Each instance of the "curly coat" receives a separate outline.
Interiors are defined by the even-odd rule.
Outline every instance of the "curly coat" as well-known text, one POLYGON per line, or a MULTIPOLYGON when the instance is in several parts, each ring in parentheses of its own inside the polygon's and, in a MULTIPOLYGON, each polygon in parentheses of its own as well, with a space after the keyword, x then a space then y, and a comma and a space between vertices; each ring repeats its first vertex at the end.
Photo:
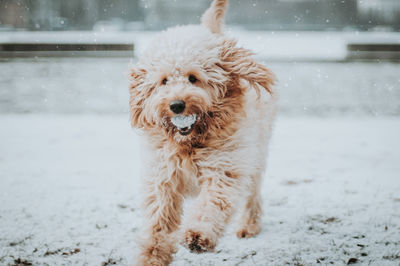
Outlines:
POLYGON ((275 79, 273 74, 264 66, 254 60, 250 51, 236 46, 236 41, 223 35, 221 30, 228 0, 215 0, 203 16, 201 25, 193 25, 171 28, 158 35, 141 57, 130 75, 130 113, 132 126, 143 130, 149 152, 144 176, 146 223, 143 231, 137 265, 169 265, 176 250, 178 241, 193 252, 212 251, 239 203, 243 202, 244 208, 241 213, 237 234, 239 238, 255 236, 260 230, 260 222, 262 211, 259 189, 262 175, 265 169, 267 152, 277 106, 276 92, 272 88, 275 79), (189 135, 182 135, 170 120, 175 114, 169 109, 172 100, 181 100, 187 103, 183 115, 196 114, 198 119, 189 135), (185 197, 197 196, 194 204, 181 222, 183 214, 182 205, 185 197))

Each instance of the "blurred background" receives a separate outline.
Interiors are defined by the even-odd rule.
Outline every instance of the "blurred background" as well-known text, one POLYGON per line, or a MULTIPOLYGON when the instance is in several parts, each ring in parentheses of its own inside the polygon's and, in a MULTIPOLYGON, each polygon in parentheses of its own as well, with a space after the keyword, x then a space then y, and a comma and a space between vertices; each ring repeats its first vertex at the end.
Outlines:
MULTIPOLYGON (((206 0, 191 1, 179 0, 172 1, 160 0, 73 0, 69 1, 53 0, 2 0, 0 6, 0 113, 28 113, 35 112, 78 113, 85 112, 116 113, 127 112, 127 70, 156 32, 177 24, 198 23, 201 15, 212 1, 206 0)), ((400 0, 231 0, 227 18, 226 31, 228 35, 238 38, 241 45, 255 51, 258 58, 268 64, 278 76, 281 96, 281 113, 291 115, 335 115, 340 114, 375 115, 400 115, 400 69, 398 63, 400 59, 400 0)))
MULTIPOLYGON (((170 1, 162 0, 86 0, 56 1, 40 0, 3 0, 0 9, 0 24, 2 30, 97 30, 101 29, 126 30, 159 30, 177 24, 197 23, 201 14, 210 5, 208 0, 189 1, 179 0, 170 1)), ((268 0, 232 0, 227 18, 228 24, 251 30, 379 30, 400 30, 400 2, 396 0, 268 0)))

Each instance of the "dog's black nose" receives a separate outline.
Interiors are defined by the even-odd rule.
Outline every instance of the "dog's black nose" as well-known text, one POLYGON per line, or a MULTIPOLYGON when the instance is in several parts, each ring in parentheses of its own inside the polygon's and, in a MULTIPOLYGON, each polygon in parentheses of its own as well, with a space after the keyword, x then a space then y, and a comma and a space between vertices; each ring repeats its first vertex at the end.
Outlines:
POLYGON ((175 100, 170 103, 170 107, 171 111, 172 111, 177 114, 179 114, 183 112, 185 108, 185 102, 181 100, 175 100))

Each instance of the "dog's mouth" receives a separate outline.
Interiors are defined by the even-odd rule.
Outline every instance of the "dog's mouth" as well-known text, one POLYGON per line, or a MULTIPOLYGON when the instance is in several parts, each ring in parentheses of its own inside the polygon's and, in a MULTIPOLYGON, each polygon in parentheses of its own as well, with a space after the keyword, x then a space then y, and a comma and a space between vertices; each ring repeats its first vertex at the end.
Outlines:
POLYGON ((181 135, 185 136, 189 134, 193 131, 195 123, 196 123, 197 119, 197 115, 195 114, 192 114, 188 115, 177 115, 171 118, 171 120, 172 124, 176 127, 178 131, 181 135))

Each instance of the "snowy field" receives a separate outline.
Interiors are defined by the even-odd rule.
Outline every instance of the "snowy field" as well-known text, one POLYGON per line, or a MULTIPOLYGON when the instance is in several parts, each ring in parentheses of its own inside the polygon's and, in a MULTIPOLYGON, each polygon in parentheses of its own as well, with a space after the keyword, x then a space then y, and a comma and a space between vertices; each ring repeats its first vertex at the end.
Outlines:
MULTIPOLYGON (((400 118, 345 118, 279 117, 270 153, 269 167, 262 186, 264 205, 263 231, 255 239, 237 240, 230 227, 213 254, 193 255, 181 247, 172 265, 313 265, 318 263, 341 265, 354 262, 364 265, 400 265, 400 141, 400 118)), ((0 265, 81 265, 128 265, 135 251, 135 242, 142 220, 139 183, 140 161, 139 138, 129 127, 127 115, 76 115, 32 114, 28 115, 4 114, 0 116, 0 231, 0 265)))
MULTIPOLYGON (((0 113, 118 113, 127 112, 128 86, 128 70, 132 63, 129 59, 117 58, 53 58, 49 59, 0 59, 0 113)), ((319 116, 336 115, 344 116, 353 115, 400 115, 400 64, 385 62, 378 63, 352 62, 339 63, 327 62, 269 62, 264 63, 269 66, 279 79, 277 85, 280 96, 280 112, 289 115, 315 115, 319 116)))
MULTIPOLYGON (((264 203, 263 231, 253 239, 238 240, 234 235, 234 227, 230 227, 213 254, 193 255, 181 247, 172 265, 312 265, 319 264, 400 265, 400 65, 391 63, 271 62, 267 64, 277 74, 281 109, 271 147, 269 165, 262 187, 264 203)), ((136 250, 136 241, 143 220, 140 208, 140 137, 128 126, 128 83, 126 77, 131 60, 119 58, 53 58, 49 59, 36 59, 0 60, 0 265, 130 265, 136 250)))

